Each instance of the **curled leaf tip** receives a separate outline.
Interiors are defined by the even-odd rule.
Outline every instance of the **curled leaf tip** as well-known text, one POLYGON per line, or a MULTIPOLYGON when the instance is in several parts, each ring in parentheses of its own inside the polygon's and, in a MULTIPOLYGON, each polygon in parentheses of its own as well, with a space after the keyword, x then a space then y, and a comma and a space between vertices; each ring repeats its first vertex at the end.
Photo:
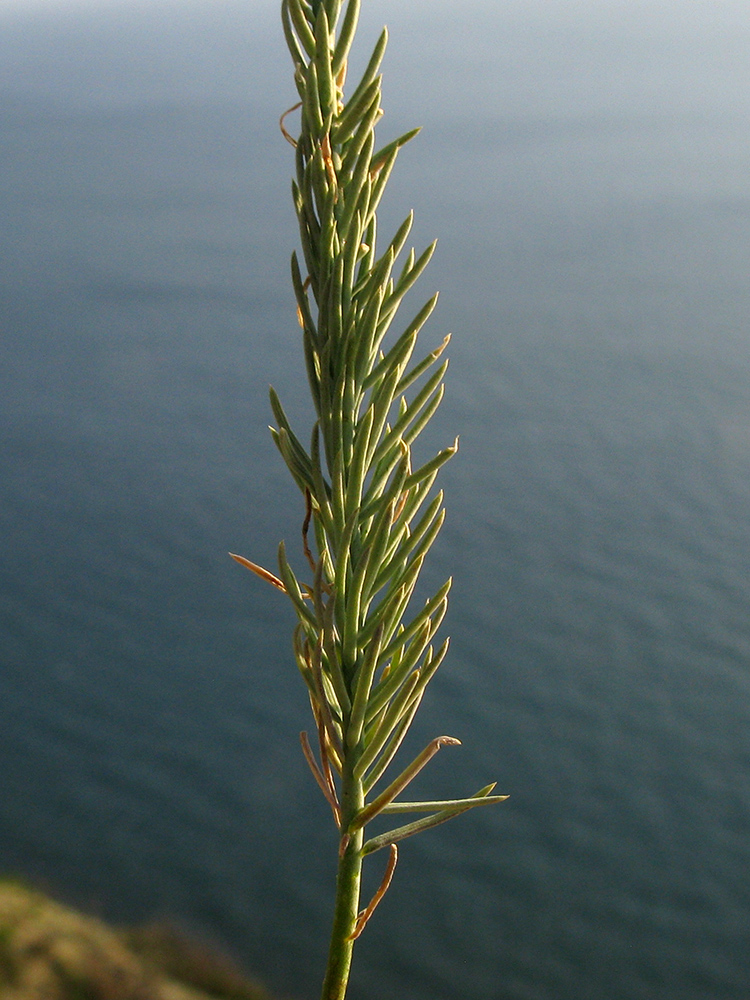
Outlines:
POLYGON ((440 346, 435 349, 431 354, 432 359, 437 360, 443 353, 448 346, 451 340, 451 335, 449 332, 445 337, 440 346))
POLYGON ((436 747, 440 747, 446 745, 462 745, 460 740, 456 738, 448 736, 441 736, 436 738, 433 742, 436 747))

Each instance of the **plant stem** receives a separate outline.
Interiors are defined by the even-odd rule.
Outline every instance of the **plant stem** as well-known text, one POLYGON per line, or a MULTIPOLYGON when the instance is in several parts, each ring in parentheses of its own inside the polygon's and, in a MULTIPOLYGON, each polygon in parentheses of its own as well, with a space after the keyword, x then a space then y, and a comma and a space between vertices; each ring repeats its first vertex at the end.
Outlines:
MULTIPOLYGON (((350 835, 345 849, 339 856, 334 914, 328 960, 322 992, 322 1000, 344 1000, 347 988, 354 944, 353 936, 359 909, 360 887, 363 858, 362 852, 363 830, 359 829, 350 835)), ((354 776, 352 762, 348 760, 342 778, 341 808, 342 812, 341 830, 345 831, 354 816, 364 805, 364 792, 361 780, 354 776)))

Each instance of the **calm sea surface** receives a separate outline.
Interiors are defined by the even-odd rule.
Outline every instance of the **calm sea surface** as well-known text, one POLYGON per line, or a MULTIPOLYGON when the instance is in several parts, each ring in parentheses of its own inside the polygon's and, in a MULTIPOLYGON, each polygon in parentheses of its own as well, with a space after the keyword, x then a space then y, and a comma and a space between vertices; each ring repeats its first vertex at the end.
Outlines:
MULTIPOLYGON (((494 778, 511 799, 407 842, 393 886, 358 947, 352 1000, 742 1000, 750 995, 750 36, 747 3, 533 2, 403 5, 368 2, 361 29, 360 64, 384 20, 390 25, 382 141, 419 122, 425 131, 400 157, 381 220, 386 233, 414 206, 417 248, 439 235, 439 251, 411 307, 441 288, 441 305, 422 336, 426 350, 454 331, 447 397, 426 443, 437 449, 461 434, 461 453, 443 474, 449 516, 425 583, 456 577, 448 625, 454 644, 415 725, 413 748, 442 732, 462 738, 463 748, 443 751, 420 782, 423 795, 467 794, 494 778)), ((292 153, 277 131, 278 115, 296 99, 273 3, 149 5, 0 10, 0 870, 24 872, 69 900, 121 922, 166 915, 226 946, 275 990, 303 1000, 316 996, 329 926, 335 846, 330 817, 298 750, 310 710, 290 655, 291 615, 282 600, 228 560, 229 549, 270 565, 281 537, 294 549, 304 511, 268 435, 267 385, 272 382, 302 429, 310 415, 287 266, 296 237, 289 193, 292 153)), ((382 858, 371 862, 368 888, 380 881, 382 858)))

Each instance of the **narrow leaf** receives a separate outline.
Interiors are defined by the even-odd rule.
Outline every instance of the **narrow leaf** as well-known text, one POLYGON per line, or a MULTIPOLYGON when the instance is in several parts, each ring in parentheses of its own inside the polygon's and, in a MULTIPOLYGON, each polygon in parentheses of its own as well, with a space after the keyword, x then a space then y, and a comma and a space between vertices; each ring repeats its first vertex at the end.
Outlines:
POLYGON ((407 786, 435 755, 441 747, 446 745, 455 746, 461 745, 461 741, 453 737, 441 736, 432 740, 428 745, 381 794, 358 813, 350 826, 350 830, 359 829, 381 812, 384 807, 392 801, 407 786))
POLYGON ((388 708, 376 732, 355 764, 354 773, 356 777, 362 778, 368 769, 374 762, 403 716, 419 680, 419 675, 416 671, 411 676, 388 708))
POLYGON ((334 138, 337 143, 344 141, 348 130, 353 131, 356 126, 359 111, 363 104, 368 104, 364 96, 376 77, 387 45, 388 37, 388 29, 384 28, 380 35, 362 78, 350 97, 335 125, 334 138))
POLYGON ((285 6, 288 8, 295 31, 307 54, 312 59, 315 54, 315 39, 310 25, 306 18, 299 0, 284 0, 285 6))
MULTIPOLYGON (((497 783, 492 783, 470 797, 461 799, 438 801, 412 802, 393 802, 381 809, 383 814, 392 814, 416 812, 431 812, 448 810, 463 806, 470 808, 483 804, 481 799, 488 797, 497 783)), ((503 801, 507 799, 508 795, 492 796, 493 801, 503 801)))
POLYGON ((368 699, 379 655, 382 636, 382 628, 377 630, 368 647, 367 652, 355 678, 354 696, 351 714, 346 735, 346 744, 349 749, 355 748, 361 739, 368 699))
POLYGON ((445 810, 425 818, 406 825, 369 840, 363 845, 362 852, 364 857, 384 847, 390 846, 412 835, 434 827, 476 806, 498 803, 504 801, 508 796, 481 796, 470 804, 445 810))
POLYGON ((271 572, 241 556, 230 552, 229 555, 237 562, 255 574, 263 580, 270 583, 284 593, 287 593, 286 587, 282 581, 271 572))
POLYGON ((333 54, 333 75, 338 76, 346 62, 356 29, 360 7, 360 0, 349 0, 339 36, 333 54))

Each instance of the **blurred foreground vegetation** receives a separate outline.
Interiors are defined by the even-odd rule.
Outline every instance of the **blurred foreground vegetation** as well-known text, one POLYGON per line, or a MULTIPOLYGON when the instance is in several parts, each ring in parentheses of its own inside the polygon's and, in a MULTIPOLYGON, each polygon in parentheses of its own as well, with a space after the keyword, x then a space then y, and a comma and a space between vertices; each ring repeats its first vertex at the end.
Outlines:
POLYGON ((156 923, 128 929, 116 929, 61 904, 18 880, 0 878, 0 1000, 272 1000, 265 990, 242 973, 232 961, 165 924, 156 923))

